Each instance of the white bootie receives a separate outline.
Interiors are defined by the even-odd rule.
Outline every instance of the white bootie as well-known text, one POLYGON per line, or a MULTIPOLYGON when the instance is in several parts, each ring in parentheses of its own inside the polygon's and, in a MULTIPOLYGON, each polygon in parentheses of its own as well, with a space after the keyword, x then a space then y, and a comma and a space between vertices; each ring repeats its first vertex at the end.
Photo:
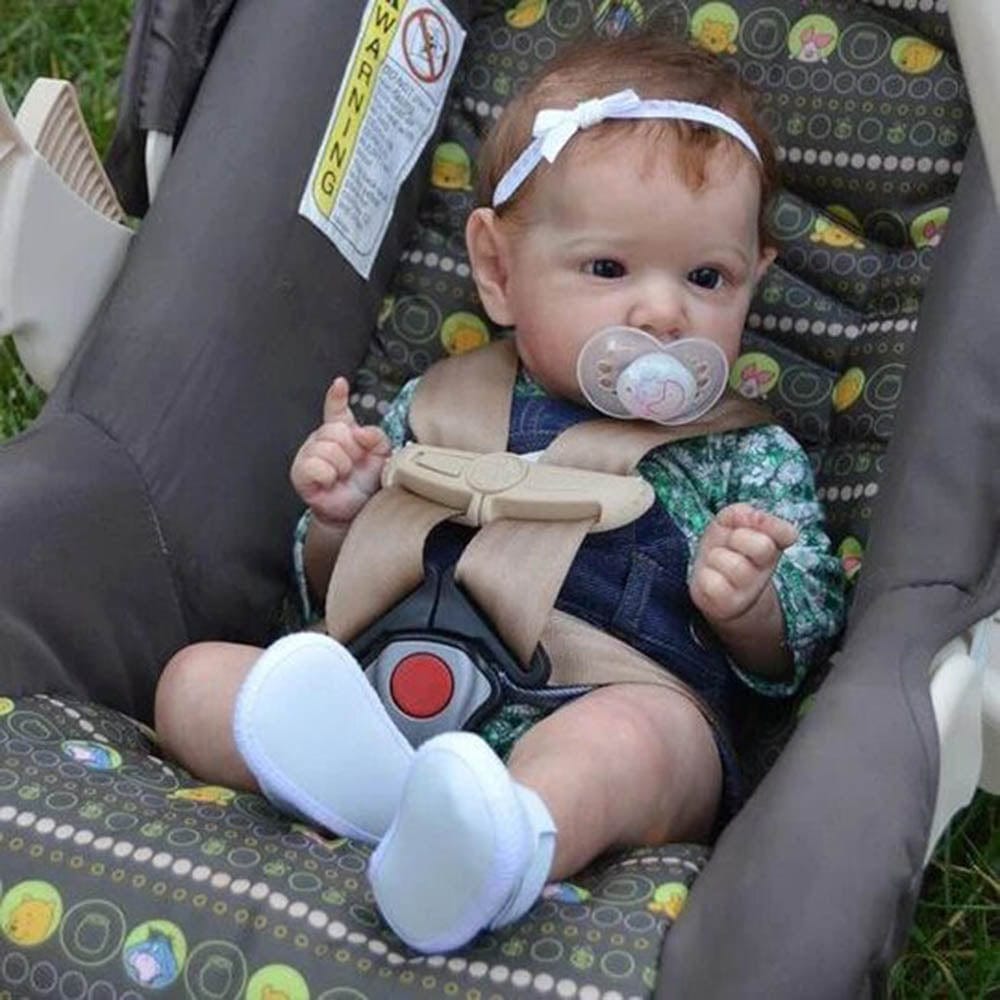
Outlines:
POLYGON ((381 914, 400 938, 413 947, 427 953, 447 951, 467 943, 481 931, 511 923, 527 912, 537 899, 547 880, 555 849, 556 826, 538 794, 514 781, 501 761, 480 737, 462 731, 434 737, 419 748, 409 771, 396 817, 369 862, 369 877, 381 914))
POLYGON ((334 832, 373 843, 382 838, 397 810, 406 775, 414 756, 413 749, 391 719, 352 654, 335 640, 318 633, 298 633, 278 640, 262 654, 240 689, 235 707, 233 727, 237 748, 269 800, 281 810, 295 813, 334 832))

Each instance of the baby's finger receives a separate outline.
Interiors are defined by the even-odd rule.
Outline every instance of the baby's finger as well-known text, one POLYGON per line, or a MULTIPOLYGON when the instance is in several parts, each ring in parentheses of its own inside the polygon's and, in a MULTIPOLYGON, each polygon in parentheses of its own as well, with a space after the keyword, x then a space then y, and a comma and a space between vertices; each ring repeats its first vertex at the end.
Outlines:
POLYGON ((713 520, 714 523, 723 528, 732 530, 742 527, 753 527, 757 517, 761 512, 748 503, 741 502, 728 505, 717 512, 713 520))
POLYGON ((388 456, 391 452, 391 445, 387 436, 380 427, 374 425, 356 426, 352 428, 354 441, 366 451, 379 456, 388 456))
POLYGON ((323 412, 323 423, 336 423, 355 424, 355 419, 349 404, 349 382, 342 376, 338 376, 328 389, 324 399, 323 412))
POLYGON ((780 549, 784 549, 795 543, 798 537, 798 530, 794 524, 771 513, 758 509, 747 503, 735 503, 724 508, 716 514, 715 522, 724 527, 734 530, 745 528, 763 533, 770 537, 780 549))
POLYGON ((310 459, 317 458, 329 464, 335 470, 337 478, 347 478, 351 473, 355 464, 355 460, 349 452, 343 445, 335 441, 314 441, 308 448, 308 455, 310 459))
POLYGON ((338 476, 337 470, 333 465, 316 454, 305 458, 298 464, 297 474, 294 478, 296 486, 323 490, 328 489, 336 483, 338 476))
POLYGON ((324 424, 313 433, 311 440, 315 443, 334 443, 340 446, 353 460, 358 461, 362 459, 367 450, 357 439, 358 426, 340 422, 332 422, 324 424))
POLYGON ((723 576, 735 589, 742 591, 754 588, 759 585, 762 572, 757 566, 741 553, 725 547, 717 547, 708 552, 703 559, 703 564, 708 568, 723 576))
POLYGON ((769 535, 763 532, 747 528, 737 528, 730 533, 727 543, 729 548, 743 555, 757 568, 768 571, 776 565, 781 550, 773 538, 769 535))
POLYGON ((764 530, 768 533, 779 549, 784 550, 795 544, 799 536, 799 531, 796 525, 782 518, 767 514, 767 526, 764 530))
POLYGON ((708 566, 702 565, 692 580, 692 589, 697 603, 703 610, 710 608, 722 613, 727 612, 736 599, 736 592, 728 578, 722 573, 708 566))

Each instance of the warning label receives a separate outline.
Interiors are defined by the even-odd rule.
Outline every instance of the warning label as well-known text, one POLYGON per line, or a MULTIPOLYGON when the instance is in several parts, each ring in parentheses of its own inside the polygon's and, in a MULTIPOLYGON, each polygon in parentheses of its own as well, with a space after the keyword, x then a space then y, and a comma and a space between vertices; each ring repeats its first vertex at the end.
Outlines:
POLYGON ((448 9, 437 0, 369 0, 362 17, 361 27, 298 211, 322 230, 363 277, 368 277, 390 220, 400 188, 429 139, 439 117, 466 33, 448 9))

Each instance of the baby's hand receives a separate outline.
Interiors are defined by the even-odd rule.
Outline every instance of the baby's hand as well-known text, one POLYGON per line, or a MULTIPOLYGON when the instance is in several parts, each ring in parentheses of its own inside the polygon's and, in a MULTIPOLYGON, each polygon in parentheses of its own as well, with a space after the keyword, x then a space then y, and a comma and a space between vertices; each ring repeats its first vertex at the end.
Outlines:
POLYGON ((324 398, 323 424, 309 436, 300 448, 292 464, 290 477, 295 490, 317 518, 328 523, 349 523, 380 486, 382 468, 391 450, 387 437, 379 427, 358 425, 348 403, 349 385, 345 378, 337 377, 324 398))
POLYGON ((746 503, 737 503, 719 511, 701 538, 690 583, 690 594, 694 604, 710 623, 723 624, 737 619, 755 605, 768 585, 782 552, 797 540, 798 529, 788 521, 759 510, 746 503))

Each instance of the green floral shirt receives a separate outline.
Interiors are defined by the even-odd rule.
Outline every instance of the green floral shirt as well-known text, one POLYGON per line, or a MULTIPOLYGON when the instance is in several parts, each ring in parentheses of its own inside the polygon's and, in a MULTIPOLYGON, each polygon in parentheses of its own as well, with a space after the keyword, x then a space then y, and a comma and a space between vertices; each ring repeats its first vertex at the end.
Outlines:
MULTIPOLYGON (((811 665, 823 656, 842 627, 845 613, 844 580, 840 562, 831 551, 808 457, 795 439, 779 425, 767 425, 676 442, 651 451, 639 464, 638 473, 651 484, 658 499, 689 541, 692 567, 698 541, 714 515, 730 503, 747 502, 797 525, 799 540, 782 554, 773 579, 785 618, 785 641, 794 659, 794 678, 778 684, 733 668, 750 687, 761 693, 778 696, 793 693, 811 665)), ((413 379, 404 386, 385 414, 382 425, 394 447, 401 447, 409 437, 408 412, 419 379, 413 379)), ((516 395, 544 395, 544 390, 521 371, 515 384, 516 395)))

